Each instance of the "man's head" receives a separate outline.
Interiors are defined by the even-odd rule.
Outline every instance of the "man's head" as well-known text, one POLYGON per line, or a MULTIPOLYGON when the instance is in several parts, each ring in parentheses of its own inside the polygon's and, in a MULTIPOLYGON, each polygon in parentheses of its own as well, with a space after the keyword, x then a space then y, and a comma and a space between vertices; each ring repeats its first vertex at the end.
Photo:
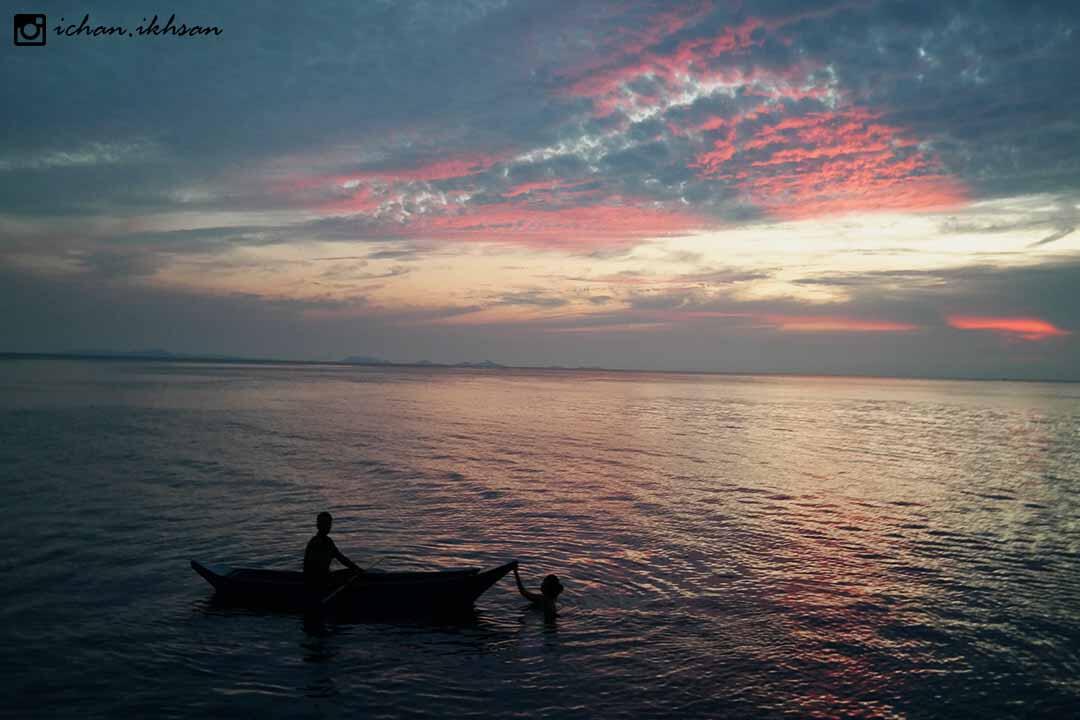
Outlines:
POLYGON ((332 517, 330 513, 325 511, 319 513, 317 517, 317 528, 320 533, 324 534, 328 534, 332 525, 332 517))
POLYGON ((562 592, 564 588, 558 577, 553 574, 548 574, 541 583, 541 591, 544 596, 553 600, 557 598, 562 592))

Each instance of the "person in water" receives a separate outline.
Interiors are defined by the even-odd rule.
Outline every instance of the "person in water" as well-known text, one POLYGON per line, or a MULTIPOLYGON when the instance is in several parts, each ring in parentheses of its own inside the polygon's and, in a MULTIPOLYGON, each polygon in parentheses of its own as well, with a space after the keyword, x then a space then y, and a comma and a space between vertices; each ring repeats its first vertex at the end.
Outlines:
POLYGON ((530 591, 525 588, 518 572, 518 567, 515 561, 513 569, 518 589, 521 595, 531 602, 534 606, 543 609, 546 620, 553 620, 557 615, 556 601, 559 595, 563 592, 564 588, 558 577, 553 574, 547 575, 542 582, 540 588, 540 593, 530 591))
POLYGON ((324 593, 328 588, 331 575, 330 570, 330 564, 335 559, 355 572, 360 573, 365 572, 342 553, 338 549, 329 535, 332 524, 332 517, 330 513, 325 511, 318 514, 317 519, 317 532, 308 543, 305 552, 303 564, 303 572, 305 584, 313 593, 324 593))

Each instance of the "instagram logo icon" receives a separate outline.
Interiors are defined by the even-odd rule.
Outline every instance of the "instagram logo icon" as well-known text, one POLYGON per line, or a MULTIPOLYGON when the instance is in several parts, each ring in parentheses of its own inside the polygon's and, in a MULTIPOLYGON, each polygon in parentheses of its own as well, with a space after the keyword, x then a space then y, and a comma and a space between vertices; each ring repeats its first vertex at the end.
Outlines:
POLYGON ((46 15, 38 13, 16 13, 14 17, 14 45, 19 46, 46 46, 46 15))

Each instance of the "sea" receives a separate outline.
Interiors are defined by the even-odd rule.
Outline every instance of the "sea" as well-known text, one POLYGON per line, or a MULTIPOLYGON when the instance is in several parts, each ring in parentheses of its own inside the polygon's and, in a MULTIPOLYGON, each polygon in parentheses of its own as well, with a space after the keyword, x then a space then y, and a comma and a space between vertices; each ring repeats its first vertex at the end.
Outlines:
POLYGON ((0 543, 3 581, 0 712, 5 717, 94 718, 1064 718, 1080 713, 1080 384, 542 370, 367 367, 41 359, 0 360, 0 543), (334 623, 313 634, 298 615, 223 606, 189 561, 298 570, 318 511, 333 512, 336 544, 358 564, 380 570, 490 567, 518 558, 524 582, 535 589, 548 572, 563 580, 559 616, 549 622, 517 593, 510 575, 479 598, 474 614, 453 621, 410 618, 334 623))

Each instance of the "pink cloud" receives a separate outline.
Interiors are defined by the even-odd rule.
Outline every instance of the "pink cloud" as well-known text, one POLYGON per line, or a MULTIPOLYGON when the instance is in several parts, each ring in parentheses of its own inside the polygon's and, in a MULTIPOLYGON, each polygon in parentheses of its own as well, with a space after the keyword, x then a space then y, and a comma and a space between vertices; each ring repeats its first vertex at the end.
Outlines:
MULTIPOLYGON (((633 34, 607 53, 610 60, 579 65, 568 70, 565 75, 570 81, 561 91, 564 95, 592 98, 595 115, 605 116, 628 102, 621 94, 627 84, 638 78, 649 76, 671 88, 679 85, 684 78, 692 77, 700 81, 716 81, 741 74, 731 68, 715 68, 717 60, 763 44, 767 35, 807 19, 828 16, 852 3, 843 3, 801 13, 771 18, 751 16, 729 25, 712 35, 682 40, 672 51, 663 52, 656 50, 660 43, 697 22, 711 11, 711 6, 699 5, 658 14, 652 18, 644 32, 633 34)), ((646 98, 638 95, 637 100, 656 106, 661 98, 646 98)), ((754 76, 762 71, 755 69, 745 74, 754 76)), ((822 91, 808 90, 806 97, 822 91)), ((778 36, 782 42, 791 42, 788 38, 778 36)))
POLYGON ((474 153, 453 155, 424 162, 389 168, 363 170, 352 173, 327 175, 294 176, 275 181, 270 187, 279 195, 302 201, 306 199, 321 209, 339 212, 359 212, 377 207, 379 203, 374 189, 378 186, 386 187, 412 182, 426 182, 468 177, 484 172, 509 155, 474 153))
POLYGON ((452 156, 422 163, 414 166, 361 172, 347 176, 354 179, 376 179, 389 182, 412 181, 432 181, 464 177, 477 174, 486 170, 504 158, 502 155, 477 153, 452 156))
POLYGON ((645 48, 634 45, 623 48, 619 60, 605 67, 591 68, 579 68, 580 77, 565 89, 565 94, 582 97, 603 97, 614 93, 621 86, 639 77, 649 75, 669 81, 679 74, 690 74, 695 63, 757 44, 752 38, 754 31, 763 26, 763 20, 751 18, 739 24, 726 28, 717 36, 684 41, 670 54, 644 52, 645 48))
POLYGON ((751 200, 787 220, 862 210, 913 210, 950 207, 967 202, 968 191, 960 181, 945 174, 937 158, 918 148, 917 141, 901 128, 881 122, 881 115, 861 107, 781 119, 754 129, 749 137, 737 138, 741 118, 714 124, 719 136, 713 142, 712 149, 699 154, 692 165, 700 169, 700 176, 734 180, 751 200), (740 162, 746 153, 751 153, 751 162, 740 162))
POLYGON ((510 243, 541 249, 574 249, 596 247, 623 247, 635 244, 647 238, 685 234, 708 226, 705 219, 683 211, 623 201, 618 198, 609 198, 601 204, 572 207, 546 207, 524 202, 514 202, 468 207, 459 212, 422 217, 399 229, 402 233, 412 236, 510 243))
POLYGON ((536 195, 549 196, 556 194, 567 194, 579 198, 592 194, 588 191, 577 189, 589 180, 567 180, 559 178, 550 178, 542 180, 520 183, 513 186, 503 194, 504 198, 512 199, 522 196, 536 195))
POLYGON ((568 69, 564 75, 569 78, 575 78, 563 92, 568 95, 583 97, 595 97, 611 93, 622 83, 644 74, 651 72, 657 57, 647 50, 703 18, 713 9, 711 2, 700 2, 669 9, 652 16, 640 29, 620 28, 606 44, 605 52, 599 54, 600 59, 587 62, 568 69))
POLYGON ((953 315, 947 318, 947 323, 952 327, 957 329, 990 331, 1007 336, 1029 341, 1040 341, 1055 337, 1067 336, 1071 333, 1041 319, 1030 317, 1010 317, 953 315))
POLYGON ((527 195, 534 192, 552 191, 563 186, 561 181, 557 179, 548 179, 539 181, 522 183, 512 186, 503 196, 507 198, 514 198, 523 195, 527 195))

